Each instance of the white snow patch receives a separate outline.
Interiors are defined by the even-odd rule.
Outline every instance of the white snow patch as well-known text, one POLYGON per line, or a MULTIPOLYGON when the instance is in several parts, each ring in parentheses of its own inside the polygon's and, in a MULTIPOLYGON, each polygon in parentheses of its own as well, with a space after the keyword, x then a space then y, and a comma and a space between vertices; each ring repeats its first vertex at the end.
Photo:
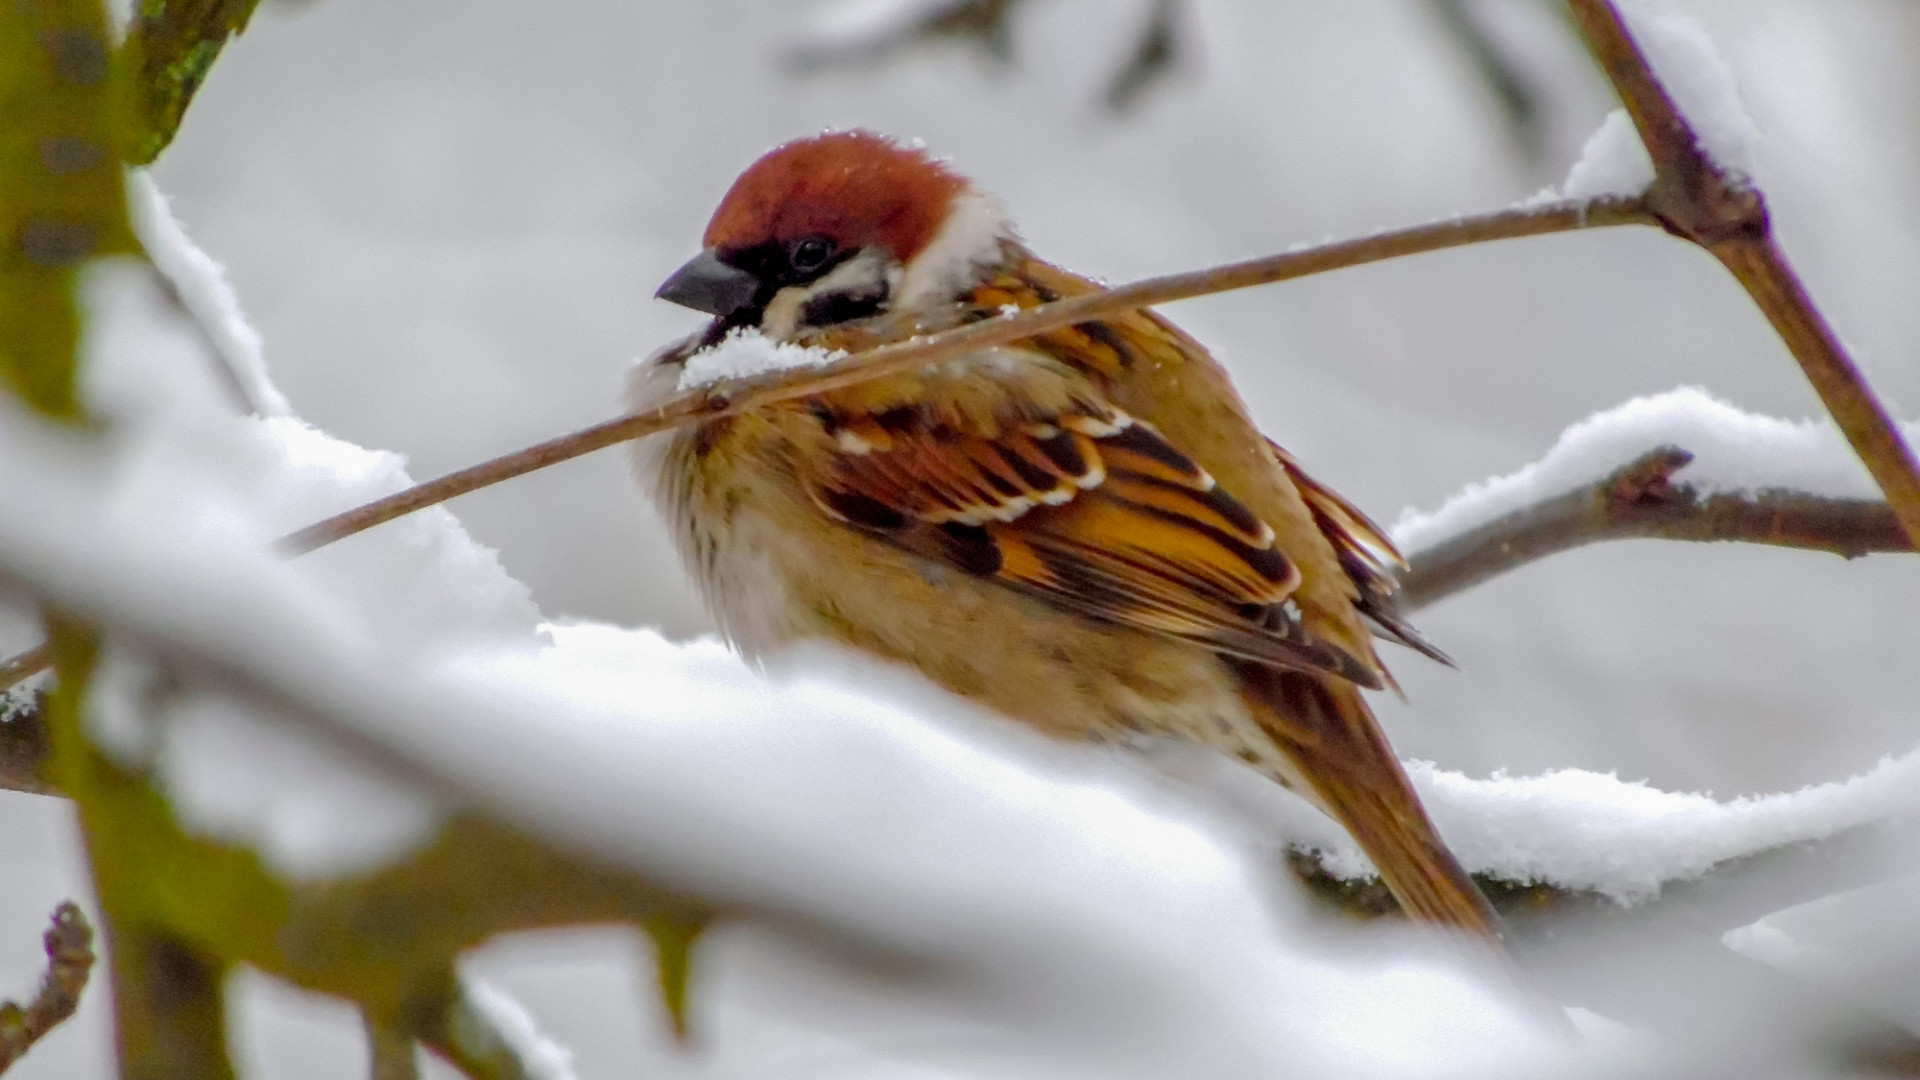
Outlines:
POLYGON ((1538 201, 1574 200, 1585 201, 1612 198, 1630 198, 1644 193, 1655 177, 1652 161, 1631 119, 1624 109, 1614 109, 1584 145, 1580 156, 1557 193, 1550 188, 1538 201))
MULTIPOLYGON (((503 1040, 527 1070, 528 1080, 576 1080, 571 1052, 547 1036, 527 1010, 507 992, 488 982, 471 976, 462 976, 461 991, 474 1010, 488 1021, 492 1034, 503 1040)), ((483 1033, 460 1031, 457 1036, 464 1044, 483 1033)))
MULTIPOLYGON (((8 554, 29 560, 54 549, 128 561, 127 604, 154 605, 160 622, 148 643, 171 640, 174 628, 231 622, 221 632, 252 633, 249 611, 229 612, 218 598, 238 550, 275 578, 297 583, 311 629, 400 663, 474 645, 531 651, 540 646, 539 614, 522 587, 443 513, 416 517, 292 564, 268 553, 275 538, 292 528, 408 485, 400 459, 339 443, 292 419, 237 415, 203 335, 151 267, 125 258, 91 266, 82 281, 82 381, 89 408, 106 423, 93 434, 42 426, 9 399, 0 402, 0 458, 21 466, 7 471, 13 491, 39 507, 38 519, 13 535, 8 554), (215 582, 208 589, 156 600, 145 585, 143 567, 191 567, 215 582)), ((253 845, 277 869, 304 878, 367 870, 405 851, 429 833, 438 811, 416 790, 341 754, 334 740, 284 721, 255 699, 236 699, 214 682, 180 676, 136 643, 107 649, 88 721, 90 733, 118 762, 153 769, 190 829, 253 845)), ((299 640, 266 633, 257 643, 289 667, 301 663, 299 640)))
POLYGON ((1726 932, 1722 937, 1722 943, 1731 950, 1748 958, 1791 973, 1800 970, 1812 955, 1810 951, 1770 918, 1763 918, 1752 923, 1726 932))
POLYGON ((190 240, 148 170, 138 169, 126 173, 130 214, 134 230, 155 267, 169 280, 180 300, 204 332, 249 410, 261 416, 288 416, 291 412, 288 402, 269 377, 263 358, 261 338, 246 319, 221 266, 190 240))
POLYGON ((1696 146, 1732 177, 1750 178, 1755 175, 1755 147, 1759 138, 1758 128, 1744 106, 1732 71, 1702 26, 1692 18, 1653 4, 1623 3, 1619 6, 1634 38, 1662 86, 1695 131, 1696 146))
POLYGON ((418 788, 395 779, 286 717, 274 716, 268 706, 202 685, 169 696, 150 710, 150 722, 161 731, 154 773, 182 823, 194 831, 251 847, 274 869, 291 880, 320 880, 366 872, 395 861, 429 840, 440 822, 440 808, 418 788))
MULTIPOLYGON (((1391 531, 1398 548, 1411 554, 1541 500, 1593 483, 1648 452, 1663 446, 1677 446, 1695 455, 1693 461, 1675 474, 1674 479, 1704 495, 1788 489, 1837 498, 1874 500, 1881 497, 1870 476, 1836 428, 1829 421, 1787 420, 1747 413, 1697 388, 1684 387, 1661 394, 1637 398, 1568 427, 1542 459, 1506 475, 1471 484, 1431 513, 1406 509, 1391 531)), ((1903 426, 1908 440, 1920 439, 1920 421, 1903 426)))
MULTIPOLYGON (((1620 4, 1632 35, 1673 102, 1694 129, 1697 146, 1734 180, 1753 178, 1759 130, 1742 103, 1733 74, 1702 27, 1688 17, 1641 4, 1620 4)), ((1620 107, 1610 112, 1583 147, 1581 154, 1558 189, 1549 187, 1521 204, 1534 207, 1554 202, 1629 198, 1643 194, 1656 178, 1653 162, 1628 112, 1620 107)))
MULTIPOLYGON (((1779 794, 1722 801, 1705 794, 1666 792, 1610 774, 1568 768, 1521 778, 1498 773, 1482 780, 1417 761, 1407 763, 1408 774, 1449 845, 1467 868, 1513 880, 1595 891, 1627 904, 1656 896, 1663 884, 1696 878, 1725 860, 1784 845, 1819 840, 1856 826, 1911 817, 1920 812, 1920 749, 1901 757, 1885 759, 1865 775, 1779 794)), ((1341 828, 1302 801, 1236 763, 1171 746, 1155 756, 1170 774, 1201 784, 1235 812, 1298 845, 1319 852, 1329 873, 1349 879, 1372 875, 1371 863, 1341 828)))
POLYGON ((752 328, 741 328, 731 332, 717 345, 694 353, 686 362, 679 377, 678 388, 683 390, 783 371, 821 367, 846 357, 846 352, 774 341, 752 328))

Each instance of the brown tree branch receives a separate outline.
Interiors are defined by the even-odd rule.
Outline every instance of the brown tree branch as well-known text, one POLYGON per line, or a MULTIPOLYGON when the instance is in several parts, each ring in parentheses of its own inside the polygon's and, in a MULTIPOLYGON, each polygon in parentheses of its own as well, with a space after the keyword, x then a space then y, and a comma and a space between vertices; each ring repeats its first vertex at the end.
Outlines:
POLYGON ((1814 303, 1774 239, 1764 195, 1744 178, 1729 176, 1699 144, 1697 134, 1656 77, 1611 0, 1568 0, 1574 19, 1590 51, 1616 89, 1655 165, 1655 178, 1644 199, 1669 231, 1710 251, 1744 287, 1798 361, 1829 413, 1883 491, 1908 540, 1906 550, 1920 549, 1920 461, 1905 442, 1893 420, 1814 303))
POLYGON ((1832 498, 1791 490, 1709 494, 1673 479, 1673 475, 1694 457, 1682 448, 1667 446, 1654 449, 1589 485, 1539 501, 1408 555, 1410 568, 1401 578, 1400 602, 1408 612, 1547 556, 1600 541, 1645 538, 1702 542, 1735 541, 1829 552, 1851 559, 1869 553, 1911 550, 1890 508, 1883 502, 1832 498))
POLYGON ((51 653, 46 643, 41 644, 0 662, 0 692, 7 690, 28 678, 49 668, 51 664, 51 653))
POLYGON ((12 1002, 0 1003, 0 1073, 6 1070, 44 1036, 75 1013, 95 959, 92 947, 93 929, 79 907, 68 900, 56 907, 50 926, 43 939, 49 963, 36 997, 25 1008, 12 1002))
POLYGON ((1297 278, 1389 259, 1489 241, 1605 226, 1656 223, 1637 201, 1620 200, 1507 210, 1424 225, 1190 272, 1168 275, 1046 304, 1013 316, 990 319, 863 351, 821 368, 776 373, 683 392, 649 412, 618 418, 445 476, 311 525, 281 540, 290 553, 304 553, 398 517, 571 458, 696 421, 709 420, 841 388, 1122 311, 1297 278))

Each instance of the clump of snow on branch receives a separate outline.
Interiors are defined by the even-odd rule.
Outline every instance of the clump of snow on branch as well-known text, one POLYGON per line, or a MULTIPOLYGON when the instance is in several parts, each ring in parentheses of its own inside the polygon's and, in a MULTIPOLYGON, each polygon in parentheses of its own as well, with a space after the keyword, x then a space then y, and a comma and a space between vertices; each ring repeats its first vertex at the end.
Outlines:
POLYGON ((1579 158, 1558 190, 1549 189, 1535 200, 1542 203, 1564 200, 1588 201, 1611 198, 1630 198, 1643 193, 1655 178, 1653 163, 1630 117, 1624 109, 1614 109, 1585 144, 1579 158))
MULTIPOLYGON (((1734 76, 1702 27, 1688 17, 1640 4, 1621 4, 1630 32, 1670 98, 1694 129, 1698 147, 1732 178, 1753 177, 1759 130, 1742 103, 1734 76)), ((1645 192, 1655 178, 1654 164, 1627 110, 1615 108, 1605 117, 1558 188, 1547 188, 1525 204, 1633 198, 1645 192)))
POLYGON ((443 814, 435 801, 413 785, 397 783, 325 739, 317 739, 287 716, 277 716, 263 703, 209 685, 180 690, 158 706, 148 720, 159 729, 160 743, 151 765, 171 806, 191 828, 257 850, 268 865, 291 880, 321 880, 374 870, 406 855, 433 836, 443 814))
POLYGON ((1759 138, 1758 128, 1743 104, 1733 73, 1702 26, 1690 18, 1648 3, 1626 3, 1619 5, 1631 33, 1664 89, 1694 130, 1698 148, 1731 176, 1750 179, 1755 173, 1755 147, 1759 138))
MULTIPOLYGON (((1920 816, 1920 749, 1856 777, 1779 794, 1722 801, 1705 794, 1666 792, 1610 774, 1566 768, 1535 776, 1474 778, 1424 762, 1409 762, 1408 773, 1452 850, 1471 871, 1518 882, 1541 882, 1568 889, 1594 891, 1626 904, 1651 898, 1666 884, 1696 879, 1720 863, 1761 851, 1823 839, 1853 827, 1920 816)), ((1293 844, 1320 853, 1323 867, 1338 878, 1372 877, 1374 867, 1347 834, 1332 821, 1241 765, 1180 745, 1155 746, 1153 757, 1166 772, 1212 792, 1238 815, 1293 844)))
POLYGON ((454 1038, 471 1050, 485 1051, 491 1048, 472 1045, 477 1041, 498 1038, 526 1070, 526 1080, 577 1080, 572 1064, 572 1053, 541 1031, 535 1019, 507 992, 484 980, 464 975, 460 981, 460 990, 467 1003, 486 1024, 485 1030, 469 1031, 457 1026, 454 1038))
POLYGON ((147 169, 127 172, 130 217, 136 234, 156 268, 164 275, 211 345, 246 409, 263 416, 287 416, 292 413, 288 402, 269 377, 263 358, 261 337, 247 321, 221 267, 189 239, 147 169))
POLYGON ((678 387, 683 390, 783 371, 822 367, 847 356, 845 352, 776 341, 751 328, 741 328, 729 332, 719 344, 698 351, 688 358, 681 372, 678 387))
MULTIPOLYGON (((1706 794, 1666 792, 1610 774, 1568 769, 1527 777, 1472 778, 1422 762, 1409 763, 1408 773, 1455 853, 1472 870, 1519 882, 1545 882, 1562 888, 1594 891, 1626 904, 1649 899, 1667 885, 1698 878, 1721 863, 1762 851, 1821 840, 1856 826, 1913 818, 1920 810, 1920 750, 1883 762, 1864 775, 1780 794, 1720 801, 1706 794)), ((1288 815, 1293 842, 1322 853, 1324 868, 1338 877, 1361 878, 1374 873, 1370 863, 1346 834, 1321 818, 1288 815)))
MULTIPOLYGON (((17 537, 10 553, 30 559, 36 548, 86 549, 135 562, 197 563, 210 572, 226 566, 223 547, 267 552, 278 534, 409 484, 399 459, 336 442, 292 419, 244 415, 236 408, 205 335, 152 270, 131 259, 92 268, 81 287, 87 320, 81 348, 83 382, 90 407, 107 425, 96 439, 38 431, 17 415, 0 427, 0 456, 22 465, 15 479, 47 506, 31 534, 17 537), (65 493, 35 481, 34 458, 48 458, 46 477, 66 476, 65 493), (218 543, 182 540, 181 532, 219 537, 218 543)), ((253 845, 274 867, 298 879, 361 871, 402 854, 430 833, 438 811, 411 786, 384 781, 329 741, 284 724, 261 727, 262 702, 216 682, 174 679, 159 644, 206 621, 210 597, 191 594, 148 603, 165 618, 151 639, 110 651, 98 693, 90 696, 90 730, 117 759, 151 767, 190 829, 253 845)), ((277 569, 377 618, 349 632, 337 616, 315 615, 364 647, 402 657, 484 640, 497 647, 516 635, 528 651, 539 647, 538 614, 524 588, 501 572, 491 554, 448 528, 445 513, 356 546, 277 569)), ((130 571, 125 601, 140 605, 143 575, 130 571)))
MULTIPOLYGON (((1594 483, 1650 451, 1667 445, 1692 453, 1692 462, 1675 473, 1672 480, 1702 495, 1788 490, 1835 498, 1877 500, 1881 496, 1864 467, 1829 420, 1787 420, 1747 413, 1696 388, 1685 388, 1634 399, 1567 428, 1543 458, 1512 473, 1472 484, 1432 512, 1405 511, 1390 532, 1401 551, 1415 552, 1547 498, 1594 483)), ((1904 425, 1908 439, 1920 436, 1920 421, 1904 425)))

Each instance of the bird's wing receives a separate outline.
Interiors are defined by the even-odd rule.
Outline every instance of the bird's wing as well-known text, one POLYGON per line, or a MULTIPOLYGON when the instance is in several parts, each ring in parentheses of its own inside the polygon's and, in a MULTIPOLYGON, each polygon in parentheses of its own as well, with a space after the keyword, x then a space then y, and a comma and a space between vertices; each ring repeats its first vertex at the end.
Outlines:
POLYGON ((1449 666, 1455 666, 1453 660, 1408 622, 1398 603, 1399 585, 1392 568, 1407 569, 1407 563, 1383 529, 1349 502, 1308 475, 1293 456, 1270 438, 1269 446, 1305 500, 1322 534, 1334 545, 1340 564, 1356 587, 1355 605, 1378 634, 1449 666))
POLYGON ((833 441, 834 452, 795 466, 815 503, 833 518, 971 574, 998 581, 1079 615, 1192 640, 1226 654, 1284 668, 1324 672, 1376 689, 1382 681, 1371 665, 1309 631, 1289 598, 1300 583, 1300 571, 1276 545, 1273 530, 1149 424, 1082 394, 1072 404, 1037 414, 1027 400, 1016 417, 1002 421, 968 421, 966 412, 908 408, 838 413, 823 402, 815 411, 833 441))

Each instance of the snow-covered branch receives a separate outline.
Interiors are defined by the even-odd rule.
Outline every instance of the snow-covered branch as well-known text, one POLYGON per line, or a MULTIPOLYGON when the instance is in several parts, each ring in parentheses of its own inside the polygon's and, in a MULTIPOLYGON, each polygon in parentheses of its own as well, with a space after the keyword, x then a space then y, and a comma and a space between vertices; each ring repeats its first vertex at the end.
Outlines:
POLYGON ((1653 176, 1644 193, 1645 205, 1674 234, 1692 241, 1714 255, 1743 286, 1799 363, 1827 409, 1885 495, 1912 548, 1920 548, 1920 461, 1811 297, 1774 238, 1765 198, 1752 179, 1748 150, 1754 127, 1737 98, 1732 78, 1705 35, 1694 25, 1647 10, 1628 20, 1612 0, 1569 0, 1571 11, 1589 49, 1614 86, 1653 164, 1653 176))
POLYGON ((1846 557, 1911 550, 1888 505, 1876 498, 1871 479, 1830 426, 1749 415, 1698 390, 1688 388, 1628 402, 1569 428, 1545 458, 1514 473, 1473 485, 1430 514, 1408 514, 1393 530, 1412 567, 1402 578, 1403 602, 1410 611, 1549 555, 1606 540, 1641 538, 1695 541, 1737 541, 1831 552, 1846 557))

